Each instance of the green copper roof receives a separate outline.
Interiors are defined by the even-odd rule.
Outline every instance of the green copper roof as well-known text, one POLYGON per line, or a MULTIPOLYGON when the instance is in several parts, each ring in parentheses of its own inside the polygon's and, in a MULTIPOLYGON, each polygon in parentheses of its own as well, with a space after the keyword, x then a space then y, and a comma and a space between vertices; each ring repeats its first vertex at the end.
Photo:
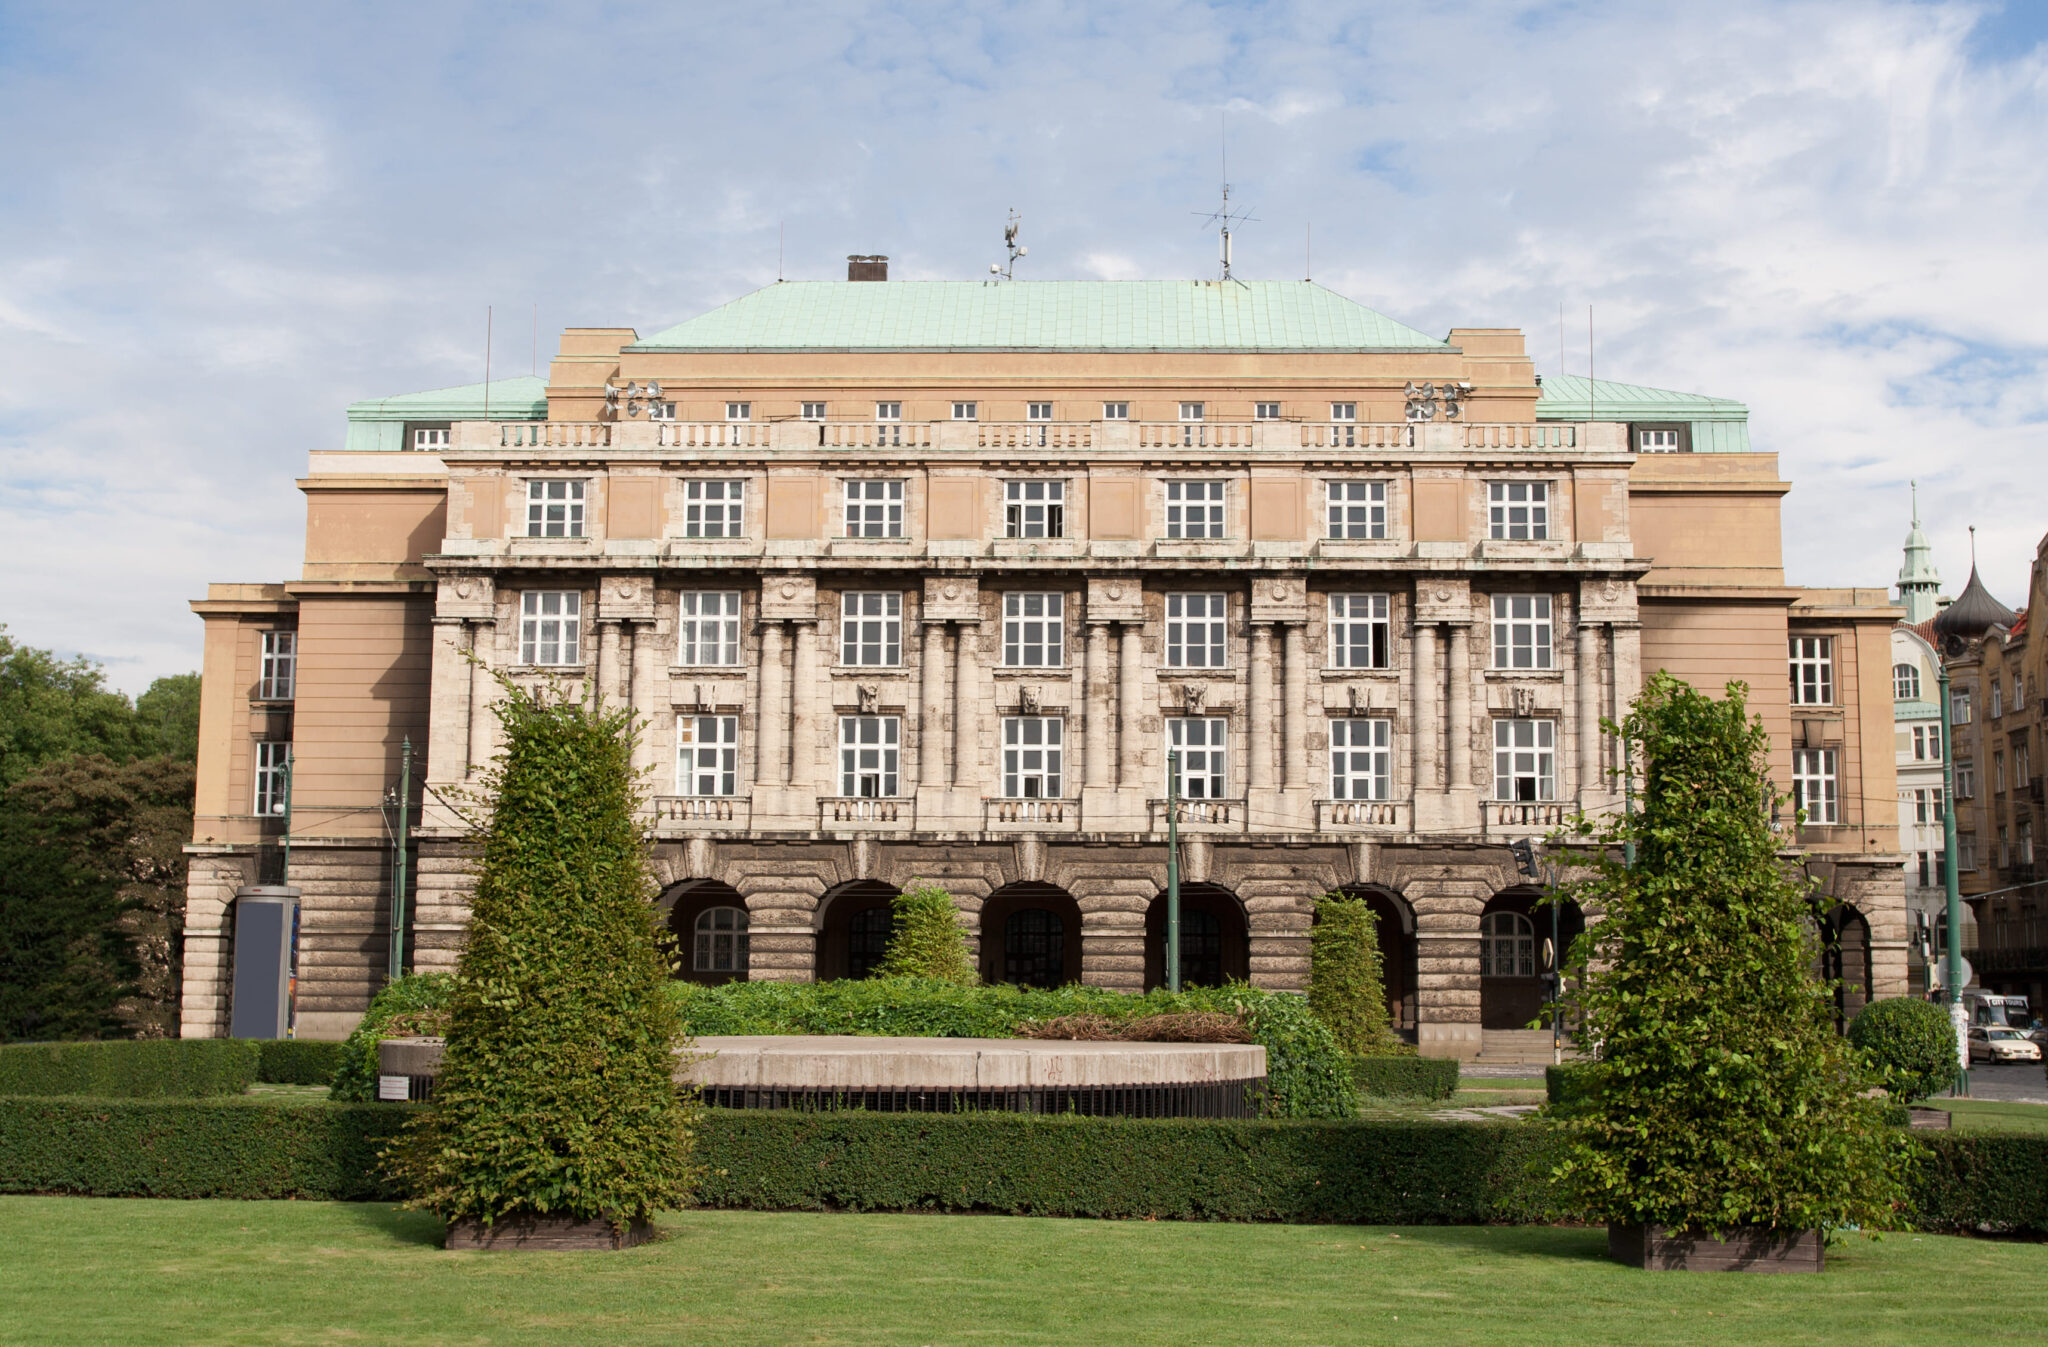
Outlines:
POLYGON ((496 420, 545 420, 547 415, 546 380, 532 375, 512 378, 360 401, 347 406, 347 449, 371 451, 403 449, 405 423, 444 422, 487 419, 496 420))
POLYGON ((1536 408, 1538 420, 1583 421, 1595 419, 1635 422, 1685 422, 1690 424, 1692 452, 1749 452, 1748 408, 1740 402, 1703 395, 1568 375, 1545 375, 1536 408))
POLYGON ((1161 281, 877 282, 778 282, 626 347, 633 351, 1071 350, 1453 351, 1450 346, 1311 282, 1161 281))

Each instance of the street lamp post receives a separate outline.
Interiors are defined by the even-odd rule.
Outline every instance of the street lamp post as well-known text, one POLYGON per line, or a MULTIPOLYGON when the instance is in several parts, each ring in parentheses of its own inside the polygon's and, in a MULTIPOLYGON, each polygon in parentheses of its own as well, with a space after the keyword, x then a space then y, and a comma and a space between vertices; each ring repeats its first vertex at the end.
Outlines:
POLYGON ((1181 988, 1180 905, 1177 828, 1177 788, 1179 755, 1176 751, 1167 754, 1168 774, 1168 820, 1167 897, 1165 971, 1169 991, 1177 994, 1181 988))
POLYGON ((1945 662, 1936 658, 1941 720, 1943 777, 1943 871, 1945 894, 1946 939, 1944 984, 1951 1022, 1955 1033, 1959 1065, 1954 1094, 1967 1098, 1969 1091, 1968 1023, 1961 999, 1962 970, 1960 906, 1955 809, 1952 708, 1950 678, 1945 662))

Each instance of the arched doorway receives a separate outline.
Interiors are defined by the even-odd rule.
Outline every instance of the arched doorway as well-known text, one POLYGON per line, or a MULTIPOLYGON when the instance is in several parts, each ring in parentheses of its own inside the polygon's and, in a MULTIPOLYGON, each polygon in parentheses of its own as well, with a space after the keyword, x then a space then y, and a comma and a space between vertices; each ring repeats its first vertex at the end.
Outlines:
POLYGON ((715 880, 693 878, 668 887, 657 902, 667 906, 666 926, 673 944, 670 968, 674 978, 710 984, 747 980, 749 973, 749 917, 743 897, 731 886, 715 880))
POLYGON ((899 890, 878 880, 858 880, 835 886, 821 898, 816 978, 820 981, 871 977, 885 956, 893 922, 891 903, 899 890))
POLYGON ((1550 994, 1550 976, 1569 959, 1572 947, 1585 928, 1583 915, 1577 904, 1567 901, 1556 907, 1541 904, 1541 891, 1519 886, 1496 895, 1483 910, 1479 926, 1482 1029, 1523 1029, 1544 1016, 1544 1005, 1550 994))
POLYGON ((1365 903, 1375 916, 1375 932, 1380 950, 1390 1025, 1411 1039, 1416 1029, 1416 990, 1418 979, 1418 947, 1413 910, 1404 897, 1382 886, 1366 884, 1345 885, 1338 891, 1365 903))
MULTIPOLYGON (((1181 975, 1182 986, 1220 986, 1229 980, 1249 980, 1249 924, 1242 904, 1231 890, 1215 884, 1195 883, 1180 887, 1181 975)), ((1167 895, 1162 891, 1147 909, 1145 981, 1146 990, 1166 985, 1165 959, 1167 918, 1167 895)))
POLYGON ((1020 881, 998 889, 984 901, 980 916, 980 972, 984 983, 1053 988, 1079 981, 1081 972, 1081 915, 1077 902, 1067 891, 1053 884, 1020 881))
POLYGON ((1837 982, 1833 995, 1838 1028, 1846 1029, 1869 1001, 1873 975, 1869 923, 1855 908, 1847 904, 1840 904, 1819 915, 1817 923, 1820 948, 1820 977, 1837 982))

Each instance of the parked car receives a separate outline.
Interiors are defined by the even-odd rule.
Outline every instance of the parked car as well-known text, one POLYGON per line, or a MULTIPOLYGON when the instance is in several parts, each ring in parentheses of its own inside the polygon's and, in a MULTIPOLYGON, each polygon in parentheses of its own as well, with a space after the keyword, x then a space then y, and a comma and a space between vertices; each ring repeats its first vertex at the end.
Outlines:
POLYGON ((2042 1046, 2030 1038, 2026 1031, 2019 1029, 1977 1025, 1968 1030, 1969 1059, 1972 1065, 1981 1062, 1992 1063, 2041 1062, 2042 1046))

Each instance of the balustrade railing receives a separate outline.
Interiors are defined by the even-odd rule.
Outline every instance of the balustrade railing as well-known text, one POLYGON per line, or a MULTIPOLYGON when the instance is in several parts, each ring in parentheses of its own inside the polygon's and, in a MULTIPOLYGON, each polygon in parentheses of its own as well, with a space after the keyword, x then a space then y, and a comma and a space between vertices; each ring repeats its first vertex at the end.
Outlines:
POLYGON ((819 799, 820 828, 844 827, 848 826, 908 830, 914 823, 915 810, 914 801, 905 799, 862 797, 832 797, 819 799))
POLYGON ((750 825, 751 801, 743 797, 656 797, 653 801, 657 826, 690 826, 744 829, 750 825))
POLYGON ((657 448, 708 448, 731 447, 764 448, 771 446, 773 426, 767 424, 743 423, 661 421, 655 423, 657 448))
POLYGON ((867 448, 929 448, 933 441, 933 422, 823 422, 819 424, 821 445, 826 448, 848 449, 867 448))
POLYGON ((1029 827, 1071 828, 1078 825, 1080 811, 1078 801, 1040 798, 1024 799, 997 798, 984 800, 984 826, 991 829, 1029 827))
POLYGON ((1560 423, 1465 423, 1462 428, 1464 432, 1464 447, 1468 449, 1553 449, 1578 447, 1578 430, 1575 425, 1560 423))
POLYGON ((1413 427, 1405 423, 1334 423, 1326 424, 1304 423, 1300 426, 1302 448, 1408 448, 1414 445, 1413 427))
POLYGON ((1488 820, 1494 827, 1537 828, 1552 828, 1562 826, 1570 810, 1569 806, 1561 802, 1489 802, 1484 806, 1488 820))
POLYGON ((1016 423, 1002 422, 998 423, 978 423, 975 430, 977 446, 983 448, 1034 448, 1085 449, 1093 446, 1093 422, 1036 422, 1016 423))
POLYGON ((1139 448, 1252 448, 1258 428, 1255 423, 1199 422, 1180 423, 1139 423, 1134 427, 1139 448))
POLYGON ((603 422, 530 421, 499 423, 499 446, 503 448, 606 448, 612 445, 612 424, 603 422))
POLYGON ((1399 830, 1403 825, 1403 807, 1400 801, 1342 800, 1318 800, 1317 808, 1319 830, 1399 830))
MULTIPOLYGON (((1183 799, 1174 803, 1175 821, 1183 829, 1222 831, 1244 831, 1247 823, 1247 801, 1243 799, 1183 799)), ((1157 799, 1149 801, 1153 832, 1165 832, 1169 808, 1167 800, 1157 799)))

